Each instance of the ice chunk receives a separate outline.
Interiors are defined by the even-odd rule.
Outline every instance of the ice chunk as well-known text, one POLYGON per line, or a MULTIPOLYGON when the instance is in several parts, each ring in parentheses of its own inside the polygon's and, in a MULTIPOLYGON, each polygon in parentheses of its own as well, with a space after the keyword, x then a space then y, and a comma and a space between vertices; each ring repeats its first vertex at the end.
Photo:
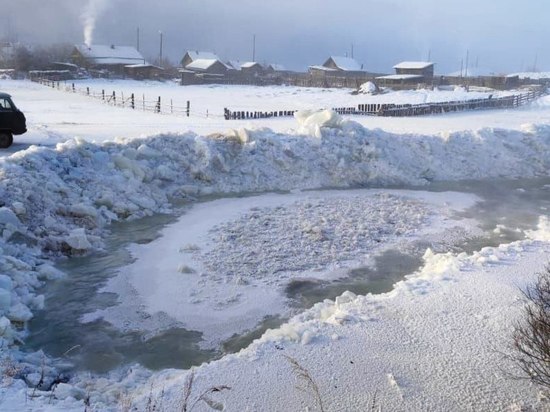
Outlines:
POLYGON ((299 132, 311 135, 317 137, 321 137, 320 130, 322 127, 335 128, 340 128, 342 124, 342 118, 335 112, 331 110, 322 110, 318 111, 306 110, 302 110, 295 113, 294 116, 300 125, 299 132))
POLYGON ((91 248, 92 246, 89 241, 83 228, 79 228, 71 231, 65 240, 66 243, 72 248, 78 250, 86 250, 91 248))
POLYGON ((20 227, 21 223, 16 214, 10 209, 6 207, 0 207, 0 224, 4 224, 5 225, 10 224, 16 227, 20 227))

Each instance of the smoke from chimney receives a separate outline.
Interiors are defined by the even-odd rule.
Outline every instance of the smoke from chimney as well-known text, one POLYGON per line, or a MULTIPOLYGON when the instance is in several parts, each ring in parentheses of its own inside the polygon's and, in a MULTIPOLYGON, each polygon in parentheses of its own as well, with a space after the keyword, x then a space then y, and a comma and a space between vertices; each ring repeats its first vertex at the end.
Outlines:
POLYGON ((98 16, 106 9, 109 0, 89 0, 87 5, 84 10, 81 16, 82 21, 84 26, 83 35, 84 33, 84 42, 89 48, 92 44, 93 40, 93 36, 98 16))

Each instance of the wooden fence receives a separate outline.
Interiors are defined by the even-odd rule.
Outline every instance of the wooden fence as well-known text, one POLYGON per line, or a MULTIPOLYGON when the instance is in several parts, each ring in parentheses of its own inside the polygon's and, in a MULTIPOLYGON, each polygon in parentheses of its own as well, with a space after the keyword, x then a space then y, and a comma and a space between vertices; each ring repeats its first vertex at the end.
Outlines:
MULTIPOLYGON (((82 88, 76 87, 75 83, 69 83, 61 81, 56 81, 40 78, 32 80, 49 87, 68 92, 76 93, 98 99, 109 105, 114 106, 155 113, 176 115, 190 117, 191 115, 191 102, 187 100, 185 105, 178 105, 174 104, 173 100, 165 101, 160 96, 153 100, 146 99, 144 94, 139 95, 132 93, 126 95, 122 92, 117 93, 116 91, 106 92, 104 89, 100 91, 93 91, 88 87, 82 88)), ((193 113, 193 117, 222 117, 220 116, 212 116, 207 109, 205 114, 193 113)))
MULTIPOLYGON (((491 94, 488 98, 482 99, 475 99, 463 101, 455 101, 431 103, 419 104, 360 104, 356 107, 348 107, 332 108, 332 110, 342 115, 365 115, 395 117, 415 116, 474 110, 498 109, 519 107, 528 103, 546 94, 546 90, 541 89, 520 94, 494 98, 491 94)), ((293 116, 296 110, 260 111, 235 111, 225 108, 223 117, 227 120, 256 119, 278 117, 293 116)))

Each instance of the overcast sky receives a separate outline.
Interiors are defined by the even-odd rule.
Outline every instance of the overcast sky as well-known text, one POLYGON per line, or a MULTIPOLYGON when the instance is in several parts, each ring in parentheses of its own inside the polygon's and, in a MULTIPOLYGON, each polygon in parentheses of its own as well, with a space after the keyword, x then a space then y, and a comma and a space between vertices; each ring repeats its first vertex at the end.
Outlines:
POLYGON ((160 30, 163 38, 163 55, 178 63, 186 49, 214 51, 224 60, 232 59, 245 61, 252 60, 253 35, 256 34, 256 61, 282 64, 291 69, 305 70, 308 65, 321 64, 331 55, 350 56, 353 43, 354 56, 368 71, 391 72, 394 64, 403 60, 430 60, 436 62, 436 72, 443 74, 458 70, 469 54, 469 67, 476 66, 498 72, 513 72, 534 67, 540 70, 550 70, 550 23, 550 0, 343 0, 80 0, 0 0, 0 37, 15 36, 22 43, 84 42, 84 26, 96 17, 93 38, 93 44, 137 45, 137 27, 140 27, 140 49, 146 58, 155 60, 160 52, 160 30))

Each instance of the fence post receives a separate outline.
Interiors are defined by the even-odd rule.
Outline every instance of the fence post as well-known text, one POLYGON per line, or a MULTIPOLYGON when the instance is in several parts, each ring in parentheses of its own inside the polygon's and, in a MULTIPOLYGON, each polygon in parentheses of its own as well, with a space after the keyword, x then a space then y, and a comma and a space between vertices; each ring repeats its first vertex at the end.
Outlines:
POLYGON ((112 97, 113 103, 116 107, 116 95, 114 90, 112 93, 112 97))
POLYGON ((105 92, 103 88, 102 91, 102 100, 105 100, 105 92))
POLYGON ((131 96, 131 108, 134 109, 135 109, 135 104, 134 93, 132 93, 131 96))
POLYGON ((189 117, 190 115, 190 102, 188 99, 186 107, 186 116, 189 117))
POLYGON ((125 103, 124 96, 123 92, 121 92, 121 101, 122 107, 125 107, 125 103))
POLYGON ((76 84, 72 83, 72 88, 73 94, 75 91, 75 85, 76 84))
POLYGON ((90 94, 90 90, 88 86, 87 88, 87 94, 89 97, 90 94))
POLYGON ((159 95, 156 107, 156 112, 159 113, 161 112, 161 98, 159 95))
POLYGON ((170 99, 170 106, 171 114, 173 114, 173 99, 170 99))

